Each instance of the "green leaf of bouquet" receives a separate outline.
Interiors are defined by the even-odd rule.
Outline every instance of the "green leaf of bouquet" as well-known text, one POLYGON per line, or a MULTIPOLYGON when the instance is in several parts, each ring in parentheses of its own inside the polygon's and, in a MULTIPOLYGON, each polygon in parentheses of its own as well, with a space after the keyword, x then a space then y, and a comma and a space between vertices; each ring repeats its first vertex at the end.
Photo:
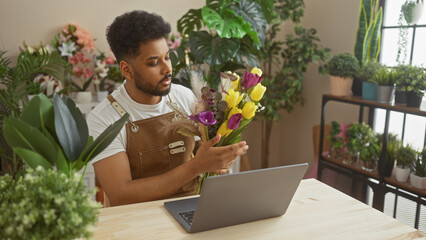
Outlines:
POLYGON ((46 169, 52 168, 52 165, 43 156, 38 153, 24 148, 16 147, 17 148, 13 148, 13 150, 26 164, 32 168, 37 168, 35 167, 41 166, 46 169))
POLYGON ((190 48, 191 52, 196 59, 196 60, 201 62, 205 61, 208 65, 218 65, 223 63, 233 58, 236 54, 240 46, 239 42, 232 39, 221 38, 217 36, 213 37, 208 32, 204 31, 197 32, 191 32, 189 40, 190 48))
POLYGON ((94 142, 90 144, 90 145, 85 152, 82 158, 82 160, 86 163, 92 159, 106 148, 114 139, 121 130, 123 127, 129 116, 127 113, 124 115, 118 120, 107 128, 98 136, 94 142))
POLYGON ((48 132, 46 132, 45 135, 52 143, 55 147, 57 154, 56 160, 54 163, 58 171, 68 174, 69 172, 70 171, 68 162, 63 151, 61 147, 55 138, 48 132))
POLYGON ((88 127, 88 126, 85 118, 83 114, 72 99, 67 97, 64 97, 65 103, 67 106, 77 125, 77 128, 79 132, 79 136, 80 136, 83 142, 82 142, 86 147, 89 136, 88 127))
POLYGON ((80 171, 87 163, 83 160, 85 153, 93 142, 93 137, 91 136, 89 136, 89 139, 84 151, 81 154, 77 160, 73 163, 72 168, 72 169, 76 171, 80 171))
POLYGON ((77 159, 81 152, 84 148, 87 142, 87 138, 81 135, 80 134, 80 129, 77 127, 82 125, 76 122, 80 119, 75 119, 71 112, 75 110, 70 110, 65 102, 62 98, 55 94, 54 99, 55 130, 59 141, 65 154, 70 161, 73 162, 77 159))
POLYGON ((246 29, 242 26, 245 24, 243 18, 235 15, 233 11, 229 9, 224 9, 220 14, 214 10, 206 6, 201 9, 202 16, 204 23, 208 26, 210 30, 216 29, 217 34, 222 38, 236 38, 240 39, 244 37, 246 33, 246 29))
POLYGON ((201 28, 202 24, 202 22, 201 9, 190 9, 188 12, 177 21, 177 28, 180 33, 182 33, 183 36, 188 35, 192 32, 201 28))
POLYGON ((238 3, 238 7, 236 6, 232 6, 230 7, 234 12, 237 16, 241 16, 245 22, 249 23, 249 28, 245 27, 245 31, 248 33, 255 43, 264 42, 266 38, 265 34, 269 28, 269 24, 266 20, 261 7, 258 3, 252 0, 243 0, 238 3))
POLYGON ((6 140, 10 147, 15 148, 22 148, 36 152, 43 156, 49 162, 53 164, 56 160, 56 150, 54 146, 51 141, 36 128, 21 120, 17 118, 11 116, 5 119, 4 118, 3 134, 6 140))
POLYGON ((54 116, 53 105, 49 99, 44 94, 40 94, 33 97, 31 100, 23 109, 20 119, 41 131, 45 128, 51 133, 55 133, 54 124, 54 116))

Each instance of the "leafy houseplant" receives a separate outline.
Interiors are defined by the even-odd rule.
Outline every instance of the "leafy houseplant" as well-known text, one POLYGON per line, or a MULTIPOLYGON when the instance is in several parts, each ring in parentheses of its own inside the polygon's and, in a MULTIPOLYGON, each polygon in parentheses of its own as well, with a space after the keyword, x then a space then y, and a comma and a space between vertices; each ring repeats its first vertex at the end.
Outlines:
POLYGON ((395 89, 396 74, 394 70, 389 71, 386 66, 382 66, 376 73, 370 81, 375 83, 376 85, 377 83, 377 99, 379 102, 386 103, 391 103, 394 95, 395 89))
MULTIPOLYGON (((301 26, 300 23, 304 13, 304 2, 300 0, 274 0, 273 8, 264 13, 269 25, 269 29, 266 33, 266 40, 257 54, 264 71, 262 83, 269 89, 274 89, 274 91, 267 91, 261 103, 264 107, 263 111, 258 114, 262 121, 261 168, 268 167, 269 159, 269 146, 273 123, 279 121, 281 117, 281 110, 283 109, 290 113, 293 111, 295 105, 300 102, 303 106, 302 90, 303 86, 303 73, 306 72, 309 64, 328 60, 329 54, 329 49, 320 47, 320 40, 315 29, 306 29, 301 26), (295 24, 294 33, 286 35, 286 39, 283 41, 276 39, 278 38, 281 24, 290 21, 295 24), (273 71, 273 66, 280 66, 278 71, 273 71)), ((269 1, 257 1, 263 4, 269 1)))
POLYGON ((426 72, 425 68, 408 65, 399 65, 396 69, 397 73, 396 78, 396 82, 398 90, 407 94, 407 106, 414 107, 419 107, 423 96, 426 89, 426 72))
MULTIPOLYGON (((381 30, 383 19, 383 12, 382 7, 379 7, 379 0, 360 0, 359 19, 358 29, 356 35, 354 50, 354 54, 358 61, 361 67, 371 62, 376 63, 380 52, 381 40, 381 30)), ((361 86, 362 80, 355 77, 352 89, 354 95, 361 95, 361 86)))
POLYGON ((58 172, 62 172, 70 176, 75 172, 80 170, 87 165, 89 161, 109 145, 122 128, 129 115, 125 115, 110 126, 95 140, 88 133, 88 129, 86 121, 83 115, 70 98, 64 97, 54 96, 53 104, 45 95, 41 94, 32 99, 29 104, 24 107, 20 116, 10 116, 4 119, 3 134, 8 144, 19 157, 31 168, 35 168, 41 166, 47 169, 56 168, 58 172))
POLYGON ((363 122, 361 123, 352 123, 347 129, 345 134, 347 142, 346 144, 347 150, 344 157, 343 162, 347 164, 352 164, 356 162, 362 149, 369 145, 370 143, 374 143, 375 139, 374 131, 372 130, 370 126, 363 122))
POLYGON ((345 53, 333 56, 326 66, 324 71, 330 75, 330 82, 331 92, 333 95, 344 96, 349 96, 350 94, 352 83, 354 78, 359 70, 359 64, 357 59, 353 55, 345 53))
MULTIPOLYGON (((186 71, 190 68, 197 68, 201 70, 203 64, 206 63, 209 69, 206 73, 205 79, 210 86, 216 89, 219 84, 220 78, 220 72, 230 71, 245 68, 244 64, 251 66, 258 66, 259 64, 255 54, 258 48, 265 41, 265 32, 268 26, 264 13, 271 9, 273 2, 269 1, 241 0, 242 1, 228 0, 206 0, 206 5, 200 9, 191 9, 183 16, 178 20, 177 27, 180 35, 184 37, 180 46, 170 52, 170 56, 176 75, 181 70, 186 71), (189 48, 190 52, 185 51, 189 48)), ((189 76, 189 74, 184 74, 184 76, 189 76)))
POLYGON ((359 158, 362 162, 362 169, 368 171, 374 171, 377 166, 377 164, 381 150, 380 146, 377 143, 376 139, 367 146, 361 149, 359 158))
MULTIPOLYGON (((56 52, 41 54, 34 54, 27 50, 22 52, 18 55, 16 65, 11 67, 11 60, 5 57, 5 52, 0 50, 0 85, 5 86, 0 88, 0 127, 4 124, 3 122, 6 117, 11 116, 15 117, 21 115, 22 107, 28 104, 28 100, 27 95, 31 93, 32 89, 28 88, 28 82, 31 82, 37 74, 43 73, 52 76, 56 79, 64 79, 64 63, 60 55, 56 52)), ((15 176, 20 174, 23 164, 20 158, 16 156, 7 144, 4 138, 2 128, 0 128, 0 160, 5 161, 7 168, 3 170, 8 172, 15 177, 15 176)))
POLYGON ((400 147, 396 153, 397 168, 396 169, 396 177, 397 181, 404 182, 407 180, 410 173, 410 168, 412 163, 416 160, 417 154, 416 150, 410 145, 405 145, 407 146, 400 147))
POLYGON ((410 180, 411 184, 412 185, 417 188, 424 189, 426 189, 426 147, 425 147, 420 154, 413 163, 412 166, 413 171, 410 176, 410 180))
POLYGON ((329 157, 337 159, 341 159, 343 155, 342 151, 345 144, 343 136, 341 127, 339 123, 335 121, 330 122, 332 123, 331 129, 328 137, 326 138, 330 140, 330 144, 329 157))
MULTIPOLYGON (((401 142, 395 134, 389 133, 387 141, 387 146, 385 150, 385 157, 383 165, 379 165, 379 171, 382 167, 383 168, 382 172, 383 172, 385 177, 390 177, 392 173, 393 168, 395 164, 396 158, 396 153, 401 146, 401 142)), ((383 134, 378 134, 377 136, 380 149, 383 149, 383 134)))
POLYGON ((91 199, 92 191, 88 191, 86 185, 80 183, 80 175, 76 173, 71 176, 49 169, 45 169, 40 166, 35 169, 29 169, 25 176, 21 177, 16 180, 9 175, 0 176, 0 235, 2 239, 64 239, 89 238, 91 234, 90 228, 96 223, 100 205, 91 199))
POLYGON ((370 81, 379 70, 382 66, 380 63, 371 61, 366 63, 361 66, 359 71, 357 74, 356 79, 357 79, 362 82, 362 98, 368 100, 376 100, 377 96, 377 85, 374 83, 370 82, 370 81))

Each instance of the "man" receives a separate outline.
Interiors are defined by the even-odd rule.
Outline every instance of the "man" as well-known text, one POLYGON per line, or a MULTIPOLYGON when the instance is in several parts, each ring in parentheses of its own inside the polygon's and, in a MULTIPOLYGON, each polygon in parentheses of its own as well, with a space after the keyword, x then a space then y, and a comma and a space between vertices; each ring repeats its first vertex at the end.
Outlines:
POLYGON ((170 32, 170 25, 163 20, 160 16, 142 11, 132 11, 117 17, 107 29, 107 39, 110 46, 119 63, 120 68, 126 79, 124 83, 106 99, 101 102, 88 116, 89 133, 96 138, 105 128, 114 122, 127 112, 130 116, 129 121, 109 147, 92 161, 97 178, 109 199, 111 205, 120 205, 194 194, 198 183, 199 175, 205 172, 225 173, 234 159, 249 148, 244 141, 233 145, 222 147, 213 147, 220 139, 220 135, 201 145, 193 157, 192 153, 194 146, 194 138, 183 136, 177 133, 163 133, 161 128, 165 121, 171 121, 175 115, 168 106, 167 101, 173 102, 190 114, 190 108, 195 100, 193 93, 183 86, 171 84, 171 76, 172 70, 168 46, 165 38, 170 32))

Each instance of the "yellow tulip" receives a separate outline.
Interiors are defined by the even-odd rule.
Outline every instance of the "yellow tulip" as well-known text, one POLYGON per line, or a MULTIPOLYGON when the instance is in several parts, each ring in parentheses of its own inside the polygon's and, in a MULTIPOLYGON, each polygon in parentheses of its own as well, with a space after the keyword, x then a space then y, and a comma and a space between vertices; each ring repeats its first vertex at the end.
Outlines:
POLYGON ((240 79, 236 79, 238 80, 233 81, 231 86, 231 90, 232 89, 236 91, 238 90, 240 79))
POLYGON ((228 108, 230 108, 234 107, 239 104, 243 97, 243 94, 238 93, 240 92, 234 91, 233 89, 229 89, 231 90, 228 90, 228 95, 225 96, 225 100, 228 106, 228 108))
POLYGON ((229 111, 228 116, 228 121, 229 119, 232 115, 234 115, 240 113, 242 113, 242 110, 236 107, 234 107, 229 111))
POLYGON ((227 120, 223 122, 219 128, 217 132, 217 134, 220 134, 222 136, 228 136, 233 130, 228 128, 228 122, 227 120))
POLYGON ((257 111, 257 107, 254 102, 250 101, 245 104, 242 110, 242 114, 245 119, 251 119, 255 114, 256 109, 257 111))
POLYGON ((262 74, 262 70, 258 68, 256 68, 256 67, 252 69, 251 72, 252 73, 257 74, 260 78, 262 74))
POLYGON ((252 100, 257 101, 259 101, 263 96, 266 90, 266 87, 264 86, 260 83, 258 83, 253 89, 250 96, 252 100))

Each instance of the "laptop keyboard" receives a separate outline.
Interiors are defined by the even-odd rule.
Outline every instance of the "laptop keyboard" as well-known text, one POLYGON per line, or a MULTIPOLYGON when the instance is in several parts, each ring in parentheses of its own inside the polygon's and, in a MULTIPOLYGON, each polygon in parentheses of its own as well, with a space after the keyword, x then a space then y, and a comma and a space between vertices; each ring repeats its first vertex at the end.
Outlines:
POLYGON ((190 225, 192 225, 192 221, 194 216, 195 210, 192 210, 188 211, 178 212, 179 215, 190 225))

